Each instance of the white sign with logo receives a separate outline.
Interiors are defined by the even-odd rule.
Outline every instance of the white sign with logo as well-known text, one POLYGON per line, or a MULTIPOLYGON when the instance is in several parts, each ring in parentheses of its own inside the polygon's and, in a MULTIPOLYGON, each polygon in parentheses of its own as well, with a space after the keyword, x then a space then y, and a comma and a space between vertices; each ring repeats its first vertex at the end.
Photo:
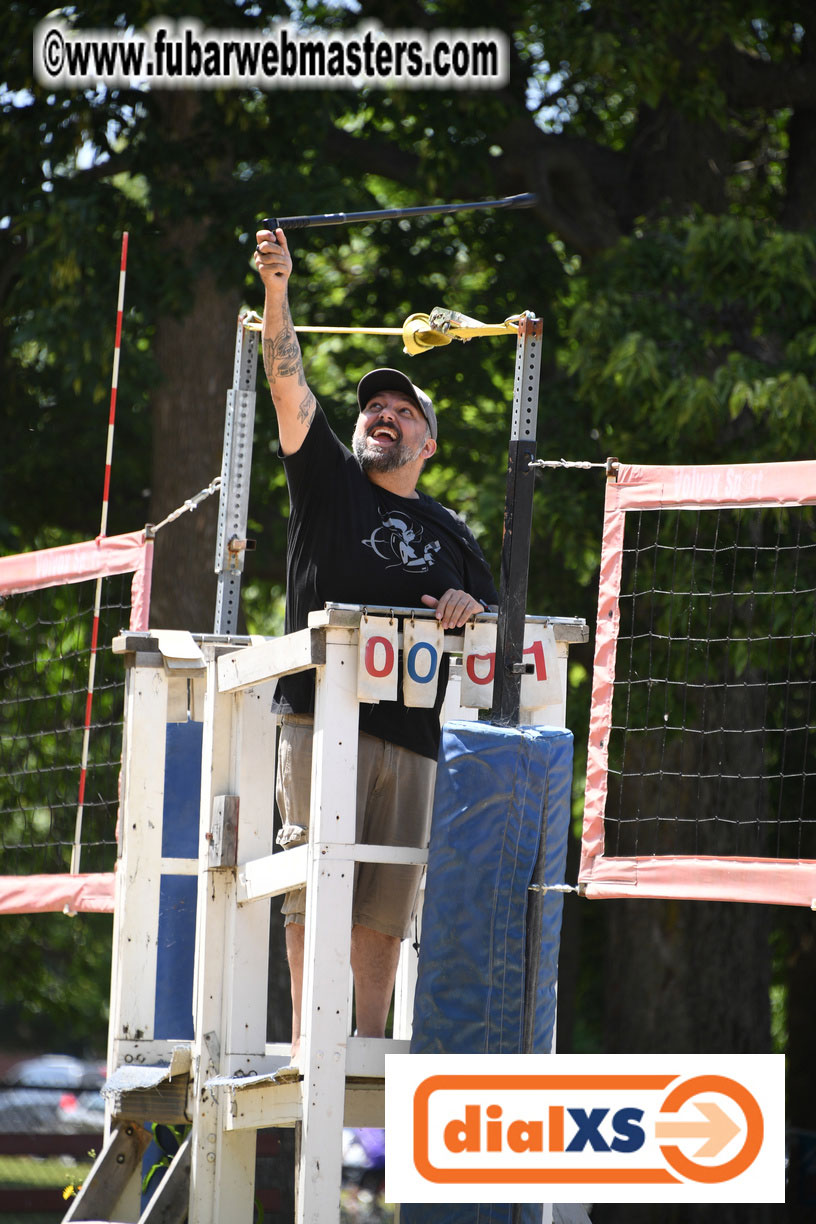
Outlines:
POLYGON ((407 1203, 573 1202, 668 1203, 673 1202, 780 1203, 785 1201, 784 1055, 386 1055, 386 1200, 407 1203))

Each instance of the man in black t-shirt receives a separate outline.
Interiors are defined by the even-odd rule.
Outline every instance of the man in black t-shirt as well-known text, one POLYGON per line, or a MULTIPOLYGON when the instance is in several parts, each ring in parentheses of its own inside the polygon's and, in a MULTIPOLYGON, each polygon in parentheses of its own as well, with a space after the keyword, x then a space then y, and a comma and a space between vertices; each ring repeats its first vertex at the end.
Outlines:
MULTIPOLYGON (((285 466, 291 503, 287 551, 286 631, 305 628, 309 613, 330 601, 373 605, 431 607, 443 628, 457 629, 498 598, 488 568, 472 534, 456 516, 416 488, 420 472, 437 447, 437 421, 431 400, 399 370, 374 369, 361 380, 357 394, 360 411, 350 452, 335 436, 307 383, 288 304, 288 282, 293 266, 283 231, 258 231, 255 261, 265 287, 263 356, 279 426, 280 453, 285 466)), ((361 707, 357 802, 357 839, 380 844, 423 846, 427 842, 439 732, 439 715, 447 673, 441 675, 435 709, 408 709, 400 700, 361 707)), ((361 864, 356 878, 351 943, 358 1034, 383 1037, 399 952, 415 907, 421 874, 417 868, 361 864)), ((278 796, 284 818, 281 844, 292 845, 306 837, 311 726, 314 696, 312 672, 282 678, 276 699, 283 716, 278 796)), ((304 932, 304 889, 285 898, 287 952, 292 980, 294 1056, 299 1048, 304 932)))

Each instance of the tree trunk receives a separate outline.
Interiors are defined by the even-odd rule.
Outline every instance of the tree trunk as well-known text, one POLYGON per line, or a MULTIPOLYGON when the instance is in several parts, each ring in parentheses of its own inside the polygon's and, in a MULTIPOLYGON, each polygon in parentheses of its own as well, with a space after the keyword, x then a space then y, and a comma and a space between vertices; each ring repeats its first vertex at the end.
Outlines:
MULTIPOLYGON (((789 149, 787 163, 787 176, 785 202, 782 218, 782 225, 795 230, 806 230, 816 225, 816 159, 813 152, 816 147, 816 106, 800 104, 794 110, 788 128, 789 149)), ((801 64, 812 80, 816 66, 816 52, 812 30, 810 35, 805 37, 802 45, 801 64)))
MULTIPOLYGON (((236 323, 241 298, 238 290, 223 291, 216 285, 212 274, 205 270, 191 285, 192 310, 182 319, 165 318, 157 329, 155 352, 165 378, 154 400, 152 514, 156 523, 210 483, 220 473, 227 388, 231 385, 236 323)), ((157 537, 150 625, 159 628, 173 628, 212 633, 215 607, 215 550, 218 497, 214 496, 160 531, 157 537)))
MULTIPOLYGON (((161 237, 169 285, 185 284, 183 296, 167 294, 170 304, 157 323, 154 353, 163 378, 153 404, 152 522, 157 523, 205 487, 220 473, 227 388, 232 384, 236 320, 241 301, 240 253, 236 249, 236 275, 225 288, 218 283, 208 264, 207 228, 189 191, 191 173, 201 174, 200 158, 206 157, 206 174, 213 184, 229 179, 231 167, 228 151, 213 151, 211 141, 205 154, 201 141, 203 103, 199 94, 158 90, 151 96, 166 143, 171 150, 173 170, 157 188, 155 208, 163 228, 161 237)), ((214 570, 217 498, 212 497, 161 530, 156 539, 151 614, 152 626, 203 632, 213 631, 216 586, 214 570)))

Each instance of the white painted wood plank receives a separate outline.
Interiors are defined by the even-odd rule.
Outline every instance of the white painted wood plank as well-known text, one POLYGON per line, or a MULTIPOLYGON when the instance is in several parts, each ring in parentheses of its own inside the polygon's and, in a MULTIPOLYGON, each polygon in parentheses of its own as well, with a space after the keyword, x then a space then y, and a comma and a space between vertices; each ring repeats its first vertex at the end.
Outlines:
POLYGON ((366 1038, 349 1036, 348 1040, 346 1059, 346 1077, 383 1079, 385 1075, 385 1055, 409 1054, 410 1040, 397 1040, 390 1038, 366 1038))
POLYGON ((353 860, 327 859, 315 852, 319 843, 354 843, 357 757, 356 646, 347 644, 348 632, 330 629, 326 631, 326 664, 317 674, 305 941, 303 1075, 303 1113, 297 1195, 297 1224, 324 1224, 338 1217, 342 1161, 342 1136, 345 1090, 345 1059, 348 1029, 348 976, 353 878, 353 860))
POLYGON ((222 1074, 249 1082, 261 1075, 268 1075, 290 1064, 290 1042, 267 1044, 265 1051, 261 1054, 242 1054, 236 1053, 228 1054, 222 1061, 222 1074))
POLYGON ((359 843, 352 845, 323 843, 316 848, 320 857, 327 861, 337 857, 349 858, 357 862, 372 862, 417 865, 425 865, 427 861, 427 850, 411 847, 387 846, 359 843))
POLYGON ((208 655, 207 690, 205 699, 200 812, 201 847, 197 910, 194 993, 194 1060, 195 1072, 190 1187, 190 1217, 198 1224, 219 1224, 223 1220, 252 1221, 253 1214, 255 1155, 255 1136, 252 1132, 236 1133, 225 1131, 225 1095, 207 1089, 207 1081, 222 1072, 229 1034, 231 973, 237 961, 234 948, 235 874, 233 870, 208 870, 203 833, 209 829, 214 796, 236 793, 237 698, 217 692, 215 650, 211 647, 204 651, 208 655))
MULTIPOLYGON (((229 1097, 225 1110, 225 1125, 228 1132, 251 1132, 260 1127, 292 1126, 303 1118, 302 1082, 277 1085, 267 1081, 251 1087, 223 1090, 229 1097)), ((353 1126, 384 1127, 384 1080, 373 1080, 370 1084, 349 1084, 344 1092, 342 1126, 353 1126)), ((325 1176, 324 1199, 333 1201, 336 1193, 339 1207, 339 1182, 336 1191, 331 1193, 323 1163, 327 1152, 321 1153, 321 1183, 325 1176)), ((338 1207, 334 1207, 323 1219, 323 1224, 338 1220, 338 1207)))
POLYGON ((159 629, 152 632, 158 642, 159 648, 165 661, 165 668, 172 670, 181 669, 195 671, 204 670, 206 665, 204 657, 200 648, 196 643, 191 633, 186 630, 177 630, 159 629))
POLYGON ((237 777, 237 793, 240 798, 240 815, 238 833, 238 862, 242 863, 271 854, 274 848, 274 817, 276 762, 276 739, 277 719, 271 710, 276 682, 256 685, 242 693, 235 726, 235 746, 237 777))
MULTIPOLYGON (((199 1115, 203 1125, 193 1130, 190 1179, 190 1219, 199 1224, 222 1224, 225 1220, 238 1224, 250 1224, 254 1217, 254 1198, 256 1139, 255 1130, 235 1130, 219 1125, 217 1108, 209 1107, 199 1115)), ((223 1102, 224 1119, 228 1117, 228 1101, 223 1102)))
POLYGON ((120 828, 120 858, 117 871, 110 1032, 111 1040, 152 1038, 155 1007, 161 847, 163 815, 168 683, 163 668, 130 667, 127 671, 120 828))
POLYGON ((148 1067, 169 1066, 174 1052, 185 1044, 171 1040, 159 1040, 135 1041, 119 1040, 114 1043, 115 1054, 114 1067, 129 1066, 143 1066, 148 1067))
POLYGON ((252 1131, 260 1127, 291 1126, 302 1119, 302 1086, 300 1082, 277 1085, 267 1082, 238 1089, 221 1090, 228 1099, 224 1114, 225 1126, 228 1131, 252 1131))
POLYGON ((161 858, 158 863, 160 874, 181 875, 197 875, 199 867, 198 859, 182 858, 161 858))
MULTIPOLYGON (((238 881, 238 904, 242 905, 258 900, 281 895, 306 883, 308 847, 300 846, 284 853, 280 852, 240 865, 238 881)), ((321 843, 314 851, 325 861, 340 857, 358 862, 377 862, 419 865, 427 864, 427 851, 408 847, 396 847, 361 844, 351 845, 321 843)))
MULTIPOLYGON (((414 946, 414 938, 402 941, 395 984, 393 1030, 393 1037, 398 1040, 411 1041, 415 994, 418 975, 418 954, 414 946)), ((419 895, 416 917, 416 942, 421 944, 422 920, 425 890, 425 877, 423 877, 419 895)))
MULTIPOLYGON (((165 670, 154 661, 148 668, 126 667, 119 847, 113 930, 113 948, 107 1065, 109 1074, 129 1057, 130 1038, 138 1036, 152 1040, 155 1004, 163 790, 168 691, 165 670)), ((141 1169, 136 1170, 123 1190, 117 1206, 119 1220, 138 1221, 141 1199, 141 1169)), ((106 1134, 110 1133, 110 1110, 106 1108, 106 1134)))
POLYGON ((234 881, 230 881, 232 896, 227 916, 224 1009, 224 1056, 261 1054, 265 1046, 267 1025, 269 936, 270 906, 268 900, 246 908, 237 908, 234 881))
MULTIPOLYGON (((235 793, 239 795, 238 861, 270 856, 274 845, 274 818, 276 723, 271 711, 275 683, 268 683, 245 690, 234 697, 232 742, 235 793)), ((247 908, 236 908, 237 892, 233 890, 227 916, 227 945, 233 954, 225 964, 225 1054, 263 1054, 266 1038, 270 906, 268 900, 247 908)))
POLYGON ((294 888, 304 885, 307 877, 307 867, 308 847, 304 844, 288 851, 275 853, 239 866, 238 883, 238 903, 243 904, 261 899, 280 895, 294 888))
MULTIPOLYGON (((371 615, 394 613, 398 616, 411 615, 419 619, 430 619, 433 615, 433 611, 423 608, 397 607, 331 603, 326 608, 311 612, 308 616, 308 625, 314 627, 356 627, 364 610, 371 615)), ((534 624, 552 624, 557 638, 566 641, 588 641, 588 626, 582 618, 552 616, 535 614, 526 616, 525 623, 534 624)), ((478 620, 496 622, 497 613, 479 614, 478 620)))
POLYGON ((272 638, 221 656, 218 662, 218 684, 221 692, 230 692, 265 682, 275 677, 299 671, 323 663, 323 635, 309 628, 278 638, 272 638))

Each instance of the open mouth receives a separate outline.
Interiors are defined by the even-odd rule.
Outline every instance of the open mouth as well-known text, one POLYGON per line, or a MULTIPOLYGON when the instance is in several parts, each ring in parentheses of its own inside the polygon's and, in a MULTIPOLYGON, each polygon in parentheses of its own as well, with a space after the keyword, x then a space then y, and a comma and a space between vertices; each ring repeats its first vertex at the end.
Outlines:
POLYGON ((378 424, 368 431, 368 437, 378 442, 385 443, 395 443, 400 441, 400 433, 394 428, 386 425, 378 424))

